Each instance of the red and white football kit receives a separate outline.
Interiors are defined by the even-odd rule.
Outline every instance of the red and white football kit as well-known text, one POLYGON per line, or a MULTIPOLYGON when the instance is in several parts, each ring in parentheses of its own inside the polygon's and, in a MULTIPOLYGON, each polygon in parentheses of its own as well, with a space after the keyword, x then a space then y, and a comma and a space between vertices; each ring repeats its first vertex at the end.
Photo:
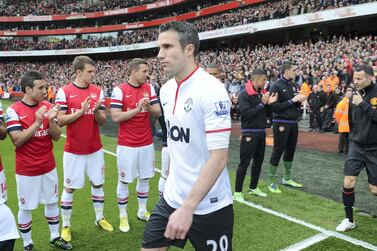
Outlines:
MULTIPOLYGON (((21 146, 16 148, 16 176, 17 190, 19 202, 19 207, 26 210, 32 210, 38 208, 38 203, 47 204, 56 203, 58 199, 58 180, 53 152, 53 144, 51 139, 48 119, 44 118, 40 127, 28 141, 21 146)), ((30 127, 36 120, 35 113, 40 107, 45 106, 50 110, 52 105, 48 101, 43 101, 34 106, 31 106, 21 101, 19 101, 10 106, 7 110, 6 115, 6 123, 8 133, 15 131, 23 131, 30 127)))
POLYGON ((82 188, 85 182, 85 172, 93 185, 100 185, 104 183, 104 160, 99 128, 93 111, 96 100, 102 100, 100 110, 105 110, 104 92, 98 87, 91 84, 84 88, 78 86, 73 83, 68 84, 59 89, 56 99, 56 104, 60 105, 62 111, 66 111, 66 114, 71 114, 81 109, 81 105, 87 97, 91 98, 89 109, 79 118, 67 126, 67 137, 64 149, 63 161, 64 177, 64 186, 75 189, 82 188))
MULTIPOLYGON (((150 124, 150 113, 143 110, 130 119, 119 123, 117 155, 119 178, 122 182, 131 183, 135 178, 146 179, 154 176, 154 160, 155 162, 153 139, 150 124)), ((124 83, 114 88, 111 98, 111 109, 120 109, 123 111, 128 111, 136 108, 140 100, 147 97, 150 101, 150 105, 158 104, 158 100, 154 89, 150 84, 144 83, 137 87, 134 86, 128 83, 124 83)))

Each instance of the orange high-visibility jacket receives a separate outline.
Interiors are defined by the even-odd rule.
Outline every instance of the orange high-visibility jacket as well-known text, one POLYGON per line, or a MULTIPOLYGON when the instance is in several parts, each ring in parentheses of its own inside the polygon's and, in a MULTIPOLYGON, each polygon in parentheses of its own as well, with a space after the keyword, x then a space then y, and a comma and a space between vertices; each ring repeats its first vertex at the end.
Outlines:
POLYGON ((345 97, 337 104, 336 109, 334 113, 334 116, 338 124, 338 132, 343 133, 348 132, 350 131, 349 122, 349 118, 348 114, 349 110, 349 99, 346 97, 345 97))
POLYGON ((308 97, 310 95, 311 91, 310 87, 309 86, 305 81, 301 86, 300 94, 304 95, 308 97))

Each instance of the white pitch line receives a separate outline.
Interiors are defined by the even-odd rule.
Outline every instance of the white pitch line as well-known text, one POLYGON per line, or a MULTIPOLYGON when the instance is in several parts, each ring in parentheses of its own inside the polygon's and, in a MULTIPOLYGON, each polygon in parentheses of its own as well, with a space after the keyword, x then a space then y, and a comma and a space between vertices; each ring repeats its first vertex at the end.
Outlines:
MULTIPOLYGON (((275 211, 271 209, 266 208, 260 205, 247 201, 243 202, 239 202, 241 203, 249 206, 253 208, 258 209, 265 212, 276 216, 287 220, 304 226, 308 228, 310 228, 322 233, 323 234, 340 239, 358 246, 361 246, 368 249, 377 251, 377 246, 375 246, 367 242, 353 238, 343 234, 341 234, 337 232, 331 231, 307 222, 295 218, 287 215, 280 212, 275 211)), ((110 151, 103 149, 105 153, 116 157, 116 154, 110 151)), ((161 170, 157 169, 156 170, 157 172, 161 172, 161 170)), ((66 136, 62 134, 61 136, 66 138, 66 136)))
POLYGON ((325 234, 321 233, 304 240, 293 245, 288 247, 281 250, 279 251, 299 251, 311 246, 328 238, 329 238, 329 236, 325 234))
POLYGON ((299 224, 317 231, 329 236, 338 238, 339 239, 346 241, 358 246, 361 246, 368 249, 377 251, 377 246, 375 246, 367 242, 353 238, 343 234, 325 229, 323 228, 296 218, 290 216, 280 212, 275 211, 271 209, 266 208, 260 205, 247 201, 243 202, 239 202, 241 203, 260 210, 295 223, 299 224))

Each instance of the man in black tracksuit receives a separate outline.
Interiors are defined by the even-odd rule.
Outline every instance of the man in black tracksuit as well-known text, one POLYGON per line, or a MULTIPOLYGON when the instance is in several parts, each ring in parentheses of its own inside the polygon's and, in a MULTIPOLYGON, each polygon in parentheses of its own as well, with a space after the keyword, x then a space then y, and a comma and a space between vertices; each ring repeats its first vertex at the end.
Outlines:
POLYGON ((322 92, 318 91, 318 85, 313 85, 313 90, 310 94, 308 98, 308 102, 310 106, 311 110, 310 115, 310 130, 308 131, 316 130, 320 131, 322 124, 320 109, 323 105, 324 101, 324 97, 322 92))
POLYGON ((332 92, 331 87, 329 84, 327 87, 327 90, 324 96, 324 106, 321 108, 322 112, 322 119, 323 123, 322 125, 321 132, 324 132, 330 130, 331 122, 333 118, 333 114, 336 106, 336 97, 334 93, 332 92))
POLYGON ((271 87, 270 92, 271 95, 276 93, 278 97, 277 102, 273 103, 270 107, 273 114, 273 124, 274 146, 270 161, 269 172, 269 182, 268 189, 273 193, 281 193, 281 192, 276 183, 276 172, 282 155, 284 152, 284 163, 285 171, 282 183, 294 187, 302 187, 302 185, 294 181, 291 176, 292 163, 298 138, 298 125, 297 121, 300 115, 301 102, 305 100, 306 96, 299 93, 299 86, 292 81, 295 77, 296 66, 290 62, 284 62, 281 67, 281 71, 282 77, 275 82, 271 87))
POLYGON ((247 82, 245 89, 239 94, 239 104, 241 115, 241 128, 242 136, 240 148, 240 163, 237 169, 234 198, 240 201, 244 200, 242 193, 243 184, 246 173, 252 158, 253 160, 251 171, 251 177, 249 189, 250 194, 262 197, 266 197, 268 196, 257 187, 265 152, 265 147, 267 112, 267 105, 277 101, 275 95, 270 96, 268 92, 264 88, 267 76, 266 75, 266 71, 261 69, 255 69, 252 73, 251 80, 247 82))
POLYGON ((357 93, 353 95, 350 101, 349 117, 350 127, 350 132, 349 136, 350 140, 348 158, 345 163, 344 170, 344 176, 343 192, 342 196, 346 217, 335 229, 342 232, 355 228, 355 223, 353 216, 353 207, 355 199, 355 195, 354 191, 357 178, 360 172, 365 168, 367 172, 369 186, 371 193, 377 196, 377 84, 372 83, 373 71, 371 67, 364 65, 357 65, 354 69, 354 74, 353 78, 357 93))

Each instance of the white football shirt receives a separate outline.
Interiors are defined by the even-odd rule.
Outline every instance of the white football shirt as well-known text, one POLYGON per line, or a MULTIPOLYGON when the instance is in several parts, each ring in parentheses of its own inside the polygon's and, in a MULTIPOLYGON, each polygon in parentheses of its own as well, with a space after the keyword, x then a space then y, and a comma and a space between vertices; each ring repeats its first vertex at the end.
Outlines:
MULTIPOLYGON (((204 165, 208 159, 211 150, 228 148, 231 128, 230 107, 230 101, 227 93, 220 81, 206 72, 202 68, 198 68, 185 79, 178 84, 174 78, 170 80, 161 88, 160 95, 160 99, 164 112, 168 133, 168 139, 170 162, 170 168, 164 192, 164 198, 171 207, 176 208, 180 207, 185 199, 192 189, 199 176, 204 165)), ((200 203, 194 213, 201 215, 210 213, 218 210, 232 203, 232 197, 228 172, 226 167, 220 175, 213 187, 200 203)))

